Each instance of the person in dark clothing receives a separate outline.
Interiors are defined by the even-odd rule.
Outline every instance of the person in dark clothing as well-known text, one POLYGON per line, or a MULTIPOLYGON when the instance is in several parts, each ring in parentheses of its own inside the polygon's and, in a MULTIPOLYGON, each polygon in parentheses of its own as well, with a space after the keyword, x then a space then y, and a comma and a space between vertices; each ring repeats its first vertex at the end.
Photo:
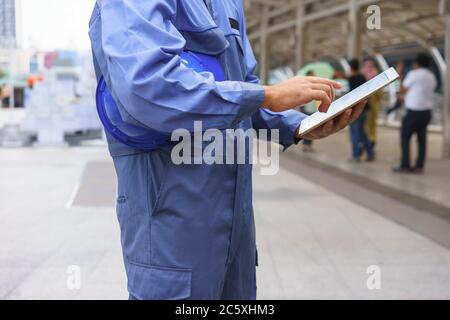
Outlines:
POLYGON ((401 163, 399 167, 394 167, 393 171, 397 173, 423 173, 425 165, 427 145, 427 130, 432 118, 432 113, 434 92, 437 86, 437 81, 435 75, 430 71, 431 63, 431 58, 425 54, 419 54, 414 65, 413 70, 408 73, 402 84, 401 93, 405 96, 404 102, 407 112, 402 122, 401 135, 401 151, 402 149, 401 163), (410 142, 414 134, 417 134, 418 150, 418 155, 416 163, 413 168, 410 163, 410 142))
MULTIPOLYGON (((351 161, 360 162, 363 151, 367 152, 367 161, 374 161, 375 157, 373 146, 369 139, 366 131, 365 130, 365 125, 369 109, 368 110, 367 105, 359 119, 350 125, 350 134, 352 146, 352 156, 351 161)), ((366 78, 361 74, 359 61, 355 59, 351 61, 350 60, 351 74, 348 79, 350 90, 351 91, 357 88, 362 85, 366 82, 366 78)))

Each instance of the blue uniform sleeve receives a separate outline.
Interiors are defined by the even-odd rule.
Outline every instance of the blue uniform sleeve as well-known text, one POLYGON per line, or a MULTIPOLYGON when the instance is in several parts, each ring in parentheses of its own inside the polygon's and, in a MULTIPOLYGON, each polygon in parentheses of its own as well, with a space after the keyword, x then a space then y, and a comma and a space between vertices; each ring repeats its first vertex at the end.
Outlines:
MULTIPOLYGON (((301 123, 307 116, 300 112, 294 110, 278 113, 274 113, 267 109, 261 109, 252 116, 254 130, 263 129, 279 129, 280 144, 287 148, 294 144, 296 144, 301 140, 296 138, 296 134, 299 128, 301 123)), ((259 83, 259 79, 255 74, 257 63, 250 43, 246 33, 244 14, 242 10, 240 19, 241 23, 241 33, 243 42, 245 57, 245 61, 247 69, 246 82, 255 84, 259 83)))
POLYGON ((252 116, 260 107, 264 99, 264 90, 262 86, 250 83, 232 81, 216 82, 211 73, 198 73, 180 64, 180 55, 185 45, 185 40, 173 24, 177 10, 177 0, 108 0, 100 2, 100 8, 102 20, 102 48, 105 56, 111 84, 115 96, 134 120, 145 126, 164 133, 170 133, 177 129, 193 130, 194 121, 203 121, 203 129, 215 128, 223 129, 232 127, 244 119, 252 116))

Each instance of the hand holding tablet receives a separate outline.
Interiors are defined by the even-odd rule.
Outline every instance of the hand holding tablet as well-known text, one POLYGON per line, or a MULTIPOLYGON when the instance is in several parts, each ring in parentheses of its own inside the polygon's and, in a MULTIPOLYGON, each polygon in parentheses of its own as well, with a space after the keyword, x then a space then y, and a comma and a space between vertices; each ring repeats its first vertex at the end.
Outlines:
POLYGON ((306 134, 301 136, 297 134, 297 137, 301 139, 313 140, 317 140, 325 138, 334 134, 344 129, 359 118, 364 110, 367 103, 367 101, 363 101, 351 108, 346 110, 339 116, 333 119, 328 121, 324 124, 306 134))
MULTIPOLYGON (((344 113, 349 109, 358 105, 359 108, 363 108, 360 102, 367 100, 372 95, 390 84, 399 78, 399 75, 394 68, 390 68, 376 77, 354 90, 345 95, 331 104, 327 112, 323 113, 319 111, 302 121, 297 136, 303 138, 314 132, 318 128, 329 123, 329 126, 332 127, 337 124, 330 121, 344 113)), ((352 113, 348 112, 348 120, 352 122, 352 113)), ((357 115, 360 110, 355 110, 357 115)), ((321 138, 320 133, 318 138, 321 138)), ((329 130, 323 130, 326 132, 329 130)))

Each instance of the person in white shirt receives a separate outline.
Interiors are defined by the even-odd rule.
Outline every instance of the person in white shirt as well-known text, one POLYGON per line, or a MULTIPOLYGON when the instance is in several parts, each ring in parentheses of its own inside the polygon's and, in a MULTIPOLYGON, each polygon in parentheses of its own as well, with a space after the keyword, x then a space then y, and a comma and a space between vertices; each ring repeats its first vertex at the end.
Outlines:
POLYGON ((431 58, 425 54, 418 54, 413 70, 411 70, 407 75, 403 82, 401 91, 404 95, 404 102, 407 112, 402 122, 401 137, 401 144, 402 154, 400 167, 395 167, 393 171, 399 173, 423 173, 425 165, 427 145, 427 128, 431 121, 432 115, 434 93, 437 86, 437 81, 435 76, 430 69, 431 65, 431 58), (418 148, 418 156, 414 168, 410 163, 410 142, 414 134, 417 134, 418 148))

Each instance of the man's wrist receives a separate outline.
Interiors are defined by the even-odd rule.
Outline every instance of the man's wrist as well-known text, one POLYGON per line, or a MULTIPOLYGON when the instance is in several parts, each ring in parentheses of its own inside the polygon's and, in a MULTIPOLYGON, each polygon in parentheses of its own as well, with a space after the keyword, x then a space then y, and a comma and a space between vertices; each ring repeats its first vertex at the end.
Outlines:
POLYGON ((263 108, 266 108, 270 110, 272 105, 272 101, 274 101, 275 91, 273 87, 274 86, 264 86, 265 96, 263 104, 263 108))
POLYGON ((265 98, 265 92, 264 87, 258 84, 246 82, 240 82, 242 92, 239 104, 245 109, 249 109, 251 113, 256 112, 262 105, 265 98))

